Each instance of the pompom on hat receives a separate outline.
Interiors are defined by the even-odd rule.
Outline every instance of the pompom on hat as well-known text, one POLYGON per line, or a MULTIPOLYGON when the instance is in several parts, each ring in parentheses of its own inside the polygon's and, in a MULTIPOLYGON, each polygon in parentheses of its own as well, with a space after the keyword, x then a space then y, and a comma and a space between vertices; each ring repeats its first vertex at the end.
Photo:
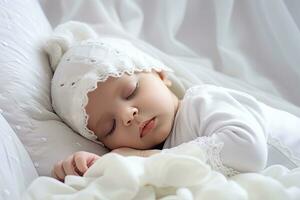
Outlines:
POLYGON ((85 110, 88 100, 87 93, 97 88, 97 83, 106 81, 110 77, 120 77, 125 73, 131 75, 136 72, 150 72, 153 70, 159 72, 163 71, 172 72, 172 70, 156 59, 139 50, 129 42, 125 40, 114 38, 99 38, 95 32, 91 27, 84 23, 71 21, 64 24, 60 25, 54 30, 54 34, 46 41, 45 50, 49 56, 50 64, 54 72, 51 86, 52 104, 55 111, 67 125, 69 125, 75 131, 90 140, 103 144, 97 140, 95 133, 87 128, 88 116, 85 110))

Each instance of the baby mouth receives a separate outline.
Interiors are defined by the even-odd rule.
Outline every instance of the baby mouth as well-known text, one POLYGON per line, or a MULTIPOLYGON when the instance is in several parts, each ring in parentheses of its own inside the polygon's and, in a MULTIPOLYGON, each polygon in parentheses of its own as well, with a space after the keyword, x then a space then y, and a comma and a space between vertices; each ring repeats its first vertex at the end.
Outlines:
POLYGON ((155 117, 151 118, 150 120, 143 122, 139 128, 140 136, 141 139, 143 137, 148 133, 154 128, 156 124, 155 123, 155 117))

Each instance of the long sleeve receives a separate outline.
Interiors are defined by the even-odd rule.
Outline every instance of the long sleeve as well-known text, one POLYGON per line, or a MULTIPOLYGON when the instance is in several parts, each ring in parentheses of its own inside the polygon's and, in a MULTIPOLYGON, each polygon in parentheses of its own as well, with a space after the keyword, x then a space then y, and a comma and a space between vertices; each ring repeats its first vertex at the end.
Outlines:
POLYGON ((258 102, 252 97, 246 94, 232 90, 208 85, 204 85, 199 87, 191 88, 185 97, 184 101, 182 102, 184 107, 180 110, 180 118, 175 128, 175 137, 181 135, 182 142, 191 142, 196 144, 206 152, 208 160, 207 161, 213 168, 227 175, 232 175, 237 172, 252 172, 261 170, 265 167, 267 160, 267 136, 265 128, 266 126, 263 113, 258 102))

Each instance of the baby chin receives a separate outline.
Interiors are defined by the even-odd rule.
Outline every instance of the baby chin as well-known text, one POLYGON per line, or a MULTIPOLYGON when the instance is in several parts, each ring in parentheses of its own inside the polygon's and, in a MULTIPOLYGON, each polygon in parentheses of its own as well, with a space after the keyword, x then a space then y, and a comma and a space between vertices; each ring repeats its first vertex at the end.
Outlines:
MULTIPOLYGON (((154 128, 146 134, 145 133, 144 137, 140 139, 144 139, 147 144, 147 148, 145 149, 150 149, 157 148, 162 146, 169 135, 171 131, 171 126, 166 123, 160 124, 156 118, 156 127, 154 128)), ((159 149, 161 149, 160 147, 159 149)))

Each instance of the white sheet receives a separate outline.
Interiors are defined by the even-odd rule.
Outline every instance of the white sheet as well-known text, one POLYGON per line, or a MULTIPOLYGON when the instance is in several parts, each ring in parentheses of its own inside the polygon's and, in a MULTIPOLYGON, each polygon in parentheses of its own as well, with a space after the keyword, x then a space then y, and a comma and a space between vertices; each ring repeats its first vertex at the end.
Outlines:
POLYGON ((39 0, 50 22, 54 26, 69 20, 78 20, 93 24, 100 35, 113 35, 131 40, 135 45, 159 58, 176 71, 175 86, 176 93, 181 95, 187 87, 201 82, 212 83, 248 92, 263 101, 275 107, 283 109, 300 116, 300 93, 298 87, 300 83, 300 53, 300 16, 296 8, 300 7, 300 1, 290 1, 276 0, 271 2, 258 0, 245 1, 191 0, 167 1, 154 0, 150 1, 135 1, 127 0, 111 1, 99 0, 83 1, 39 0))
POLYGON ((52 71, 49 65, 48 59, 42 47, 44 41, 52 34, 52 29, 37 0, 0 0, 0 95, 0 105, 1 113, 22 142, 29 154, 34 164, 39 175, 49 175, 53 165, 58 161, 77 151, 83 150, 100 154, 104 154, 107 150, 96 144, 89 141, 75 133, 66 125, 62 123, 60 119, 54 112, 51 105, 50 84, 52 77, 52 71))
POLYGON ((260 174, 256 173, 235 175, 230 178, 226 178, 221 174, 210 169, 209 165, 205 164, 206 159, 205 155, 197 145, 185 144, 167 153, 159 154, 146 158, 131 156, 133 157, 124 157, 114 153, 110 153, 105 155, 94 164, 84 175, 84 177, 74 176, 67 176, 64 184, 52 178, 46 177, 40 177, 33 182, 24 196, 24 200, 39 200, 43 199, 52 200, 79 200, 83 199, 136 200, 152 200, 156 199, 165 200, 185 200, 200 199, 231 200, 235 199, 244 200, 295 200, 300 198, 300 168, 291 171, 281 166, 273 166, 266 169, 260 174))
POLYGON ((37 177, 37 173, 31 160, 27 152, 15 133, 0 113, 0 161, 1 165, 0 170, 0 200, 16 200, 20 199, 22 194, 32 181, 37 177))

